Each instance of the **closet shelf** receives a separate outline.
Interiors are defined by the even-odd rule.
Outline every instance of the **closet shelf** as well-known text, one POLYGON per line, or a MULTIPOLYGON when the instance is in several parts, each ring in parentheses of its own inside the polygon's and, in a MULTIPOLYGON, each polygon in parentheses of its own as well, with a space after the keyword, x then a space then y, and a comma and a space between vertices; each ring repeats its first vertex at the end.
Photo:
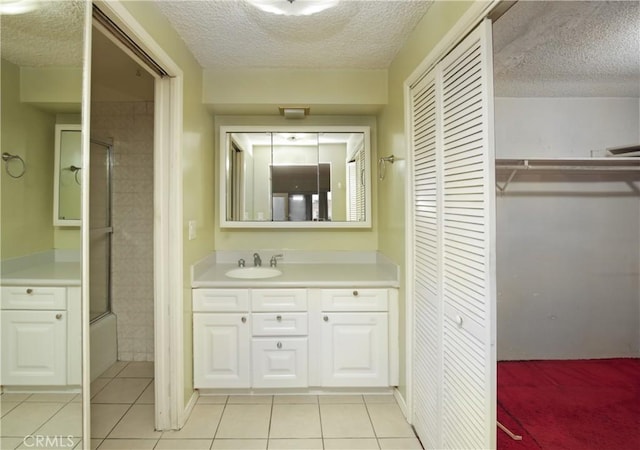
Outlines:
POLYGON ((503 186, 496 183, 496 186, 500 192, 504 192, 517 173, 522 170, 531 171, 588 171, 611 172, 633 172, 640 171, 640 158, 630 157, 599 157, 595 158, 537 158, 515 159, 495 159, 495 165, 496 171, 510 170, 511 172, 503 186))

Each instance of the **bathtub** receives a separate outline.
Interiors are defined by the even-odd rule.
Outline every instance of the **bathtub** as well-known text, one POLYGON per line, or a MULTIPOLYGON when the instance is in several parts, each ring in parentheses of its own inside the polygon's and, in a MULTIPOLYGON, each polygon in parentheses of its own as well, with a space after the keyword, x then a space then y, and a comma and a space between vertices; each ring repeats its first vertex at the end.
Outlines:
POLYGON ((93 381, 113 364, 117 361, 117 318, 113 313, 109 313, 90 323, 90 380, 93 381))

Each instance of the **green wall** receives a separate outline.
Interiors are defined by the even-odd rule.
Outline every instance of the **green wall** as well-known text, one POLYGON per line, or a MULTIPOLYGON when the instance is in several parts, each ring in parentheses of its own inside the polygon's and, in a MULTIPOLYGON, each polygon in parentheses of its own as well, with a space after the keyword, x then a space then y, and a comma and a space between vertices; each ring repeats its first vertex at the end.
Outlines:
POLYGON ((400 315, 400 393, 406 397, 406 375, 405 370, 406 334, 404 290, 405 262, 405 201, 406 159, 408 143, 405 136, 405 128, 404 82, 474 2, 450 1, 438 1, 433 3, 423 18, 413 31, 408 40, 389 67, 388 103, 378 117, 379 132, 378 137, 379 147, 385 149, 383 156, 394 154, 399 161, 387 166, 385 179, 379 183, 378 201, 379 217, 379 234, 378 249, 401 267, 400 315))
MULTIPOLYGON (((53 206, 53 179, 55 114, 44 112, 20 101, 20 67, 2 59, 1 66, 1 146, 0 151, 21 156, 26 164, 26 172, 21 178, 15 179, 8 176, 3 162, 0 173, 1 185, 1 235, 0 258, 5 259, 13 258, 54 249, 53 206)), ((11 162, 11 169, 17 172, 20 168, 19 163, 11 162)))

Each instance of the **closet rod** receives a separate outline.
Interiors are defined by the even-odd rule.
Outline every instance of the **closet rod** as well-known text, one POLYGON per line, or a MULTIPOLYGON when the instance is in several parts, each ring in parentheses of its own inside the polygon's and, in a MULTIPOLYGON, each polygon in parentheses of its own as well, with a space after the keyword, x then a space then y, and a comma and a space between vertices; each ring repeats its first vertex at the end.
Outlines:
POLYGON ((553 165, 555 166, 547 165, 500 165, 496 164, 496 169, 513 170, 539 170, 537 171, 546 170, 579 171, 620 171, 624 172, 633 171, 640 171, 640 166, 622 166, 624 165, 613 166, 609 165, 595 166, 567 165, 553 165))

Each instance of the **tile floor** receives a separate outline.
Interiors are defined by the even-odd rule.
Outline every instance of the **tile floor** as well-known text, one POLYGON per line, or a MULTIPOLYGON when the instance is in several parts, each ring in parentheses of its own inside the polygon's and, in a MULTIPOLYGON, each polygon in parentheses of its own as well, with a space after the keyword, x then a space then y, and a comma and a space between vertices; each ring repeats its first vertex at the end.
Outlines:
MULTIPOLYGON (((139 362, 118 362, 91 384, 91 409, 92 449, 163 449, 168 450, 191 449, 299 449, 306 450, 391 449, 422 449, 392 395, 330 395, 200 396, 184 428, 178 431, 159 432, 154 430, 154 402, 153 363, 139 362)), ((59 425, 54 420, 56 412, 79 407, 78 398, 71 396, 65 402, 46 402, 41 398, 3 400, 3 431, 7 426, 21 437, 28 428, 44 430, 59 425), (26 416, 30 417, 31 425, 20 425, 26 416), (23 403, 28 410, 17 411, 23 403), (10 409, 5 417, 5 403, 10 409), (33 412, 43 408, 39 415, 33 412), (45 405, 37 408, 29 405, 45 405), (21 413, 9 417, 15 411, 21 413)), ((22 443, 22 438, 15 442, 3 438, 1 449, 14 448, 22 443)), ((60 427, 65 425, 60 419, 60 427)), ((80 424, 79 416, 75 423, 80 424)))

